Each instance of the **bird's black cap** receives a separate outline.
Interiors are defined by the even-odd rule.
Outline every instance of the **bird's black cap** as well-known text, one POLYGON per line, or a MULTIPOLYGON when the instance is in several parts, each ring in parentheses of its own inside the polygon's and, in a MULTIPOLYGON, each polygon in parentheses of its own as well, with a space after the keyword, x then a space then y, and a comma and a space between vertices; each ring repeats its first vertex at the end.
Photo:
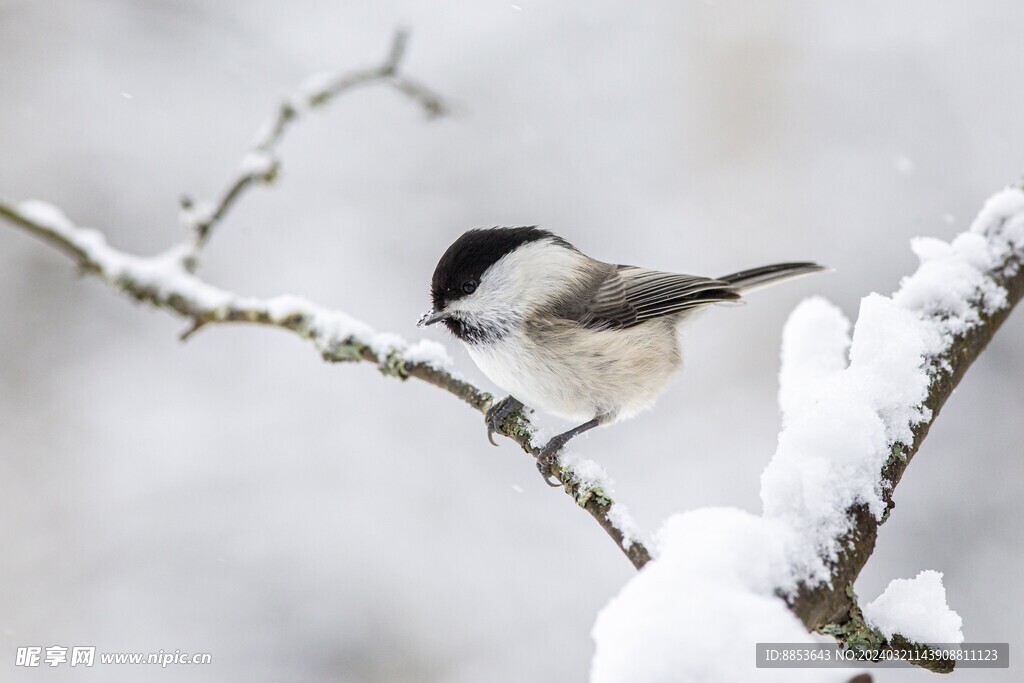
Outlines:
POLYGON ((478 284, 484 272, 497 261, 523 244, 544 239, 553 239, 562 246, 572 248, 570 244, 550 232, 533 226, 512 228, 504 227, 473 229, 464 233, 443 254, 434 271, 431 286, 432 305, 435 311, 441 311, 452 301, 466 295, 462 288, 465 283, 471 281, 478 284))

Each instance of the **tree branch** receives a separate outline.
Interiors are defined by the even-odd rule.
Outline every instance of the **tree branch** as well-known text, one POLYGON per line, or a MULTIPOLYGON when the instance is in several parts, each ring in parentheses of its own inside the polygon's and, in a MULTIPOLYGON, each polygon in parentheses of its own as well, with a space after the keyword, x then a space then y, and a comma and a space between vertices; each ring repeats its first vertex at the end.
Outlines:
MULTIPOLYGON (((77 226, 57 208, 36 200, 15 204, 0 200, 0 216, 69 256, 81 271, 95 276, 126 295, 187 319, 191 323, 181 336, 184 341, 209 324, 248 323, 285 329, 313 342, 327 362, 363 361, 375 364, 383 374, 403 379, 414 377, 445 390, 483 414, 490 406, 494 397, 449 370, 450 361, 442 345, 425 340, 410 345, 396 335, 376 332, 368 325, 341 312, 332 311, 296 297, 248 298, 210 285, 195 275, 198 257, 214 228, 253 184, 273 181, 280 167, 274 153, 287 132, 308 110, 326 105, 345 92, 364 85, 386 83, 411 99, 433 118, 448 111, 440 95, 399 72, 407 43, 407 32, 398 31, 385 60, 378 67, 342 74, 326 74, 308 79, 297 93, 283 102, 240 165, 239 171, 217 203, 198 207, 183 199, 186 220, 193 232, 193 239, 152 257, 141 257, 110 248, 101 232, 77 226)), ((625 507, 614 503, 609 481, 595 464, 579 460, 563 462, 554 474, 568 494, 597 521, 638 569, 651 558, 637 536, 625 507)), ((535 431, 527 416, 517 412, 507 419, 501 431, 536 459, 540 449, 530 441, 535 431)))

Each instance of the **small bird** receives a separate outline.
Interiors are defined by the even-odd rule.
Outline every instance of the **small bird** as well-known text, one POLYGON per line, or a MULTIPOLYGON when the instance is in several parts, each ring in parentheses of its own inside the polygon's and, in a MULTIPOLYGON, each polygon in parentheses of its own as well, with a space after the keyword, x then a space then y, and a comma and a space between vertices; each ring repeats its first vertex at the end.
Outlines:
POLYGON ((506 418, 526 405, 580 424, 551 438, 539 453, 536 466, 549 484, 556 455, 570 439, 595 427, 627 419, 653 405, 681 364, 679 326, 696 312, 712 304, 738 301, 746 292, 825 269, 812 262, 780 263, 712 278, 671 273, 595 260, 549 231, 533 227, 471 229, 458 238, 440 258, 431 280, 432 309, 422 316, 419 325, 441 323, 466 346, 473 361, 489 379, 511 395, 489 408, 485 417, 490 442, 506 418))

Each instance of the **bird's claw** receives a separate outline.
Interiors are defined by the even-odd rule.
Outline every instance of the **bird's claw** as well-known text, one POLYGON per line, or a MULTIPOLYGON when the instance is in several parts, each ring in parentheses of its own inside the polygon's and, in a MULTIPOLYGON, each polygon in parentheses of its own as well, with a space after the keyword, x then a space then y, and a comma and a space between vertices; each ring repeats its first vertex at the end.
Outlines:
POLYGON ((537 468, 545 482, 549 486, 555 488, 562 486, 562 482, 554 476, 554 468, 557 463, 557 456, 559 452, 564 445, 564 442, 555 437, 546 444, 537 455, 537 468))
POLYGON ((495 404, 488 409, 485 414, 485 422, 487 426, 487 437, 490 443, 494 446, 498 445, 493 438, 494 433, 503 433, 501 428, 505 421, 514 413, 522 409, 524 405, 512 396, 508 396, 495 404))

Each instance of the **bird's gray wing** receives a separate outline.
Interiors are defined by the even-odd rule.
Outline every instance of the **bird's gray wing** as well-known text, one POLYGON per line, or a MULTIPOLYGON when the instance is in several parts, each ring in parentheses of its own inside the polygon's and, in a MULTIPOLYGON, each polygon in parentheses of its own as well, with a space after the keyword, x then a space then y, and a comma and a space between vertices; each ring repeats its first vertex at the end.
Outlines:
POLYGON ((578 322, 586 327, 620 329, 639 324, 649 319, 676 314, 715 303, 735 301, 741 297, 726 281, 688 275, 668 273, 630 266, 617 266, 610 269, 605 277, 598 283, 590 300, 578 318, 578 322))

